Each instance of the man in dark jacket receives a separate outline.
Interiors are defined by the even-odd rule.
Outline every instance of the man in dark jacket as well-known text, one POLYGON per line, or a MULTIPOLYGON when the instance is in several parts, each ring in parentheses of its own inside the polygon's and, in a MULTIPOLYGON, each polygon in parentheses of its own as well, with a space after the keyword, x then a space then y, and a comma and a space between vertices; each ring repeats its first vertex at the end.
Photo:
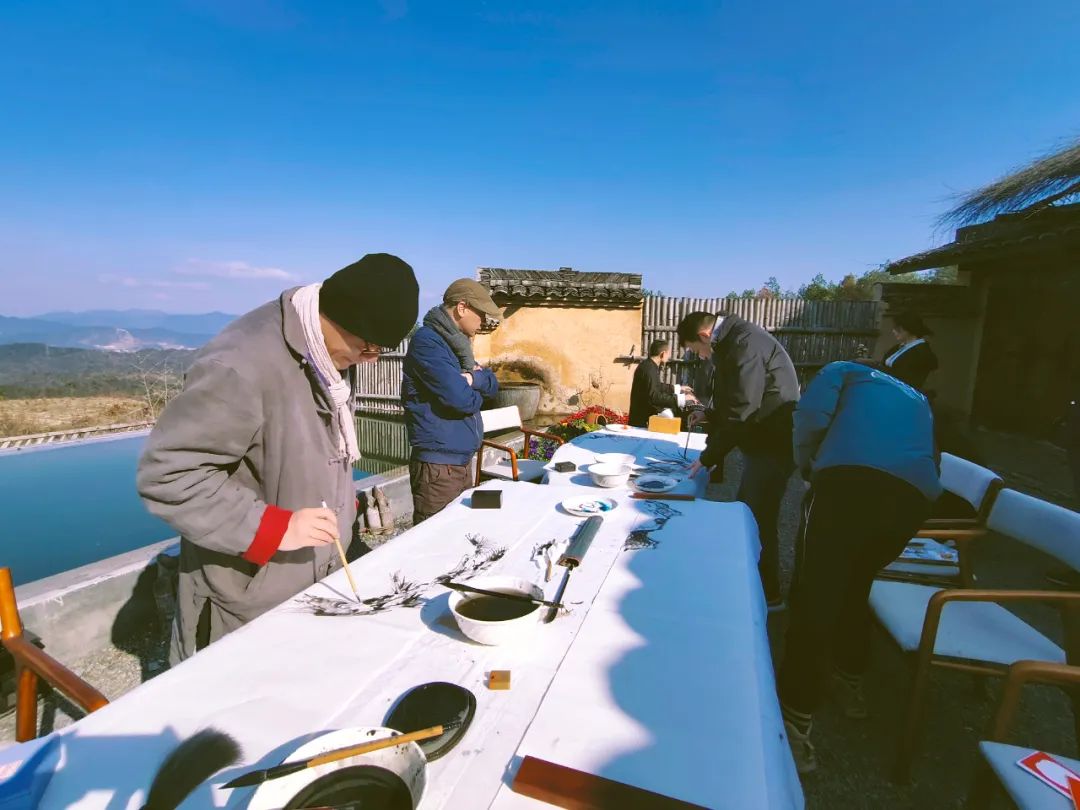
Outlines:
POLYGON ((473 279, 458 279, 445 291, 443 304, 433 308, 425 315, 423 325, 412 337, 403 366, 402 397, 411 448, 410 477, 414 505, 413 520, 418 523, 443 509, 470 485, 469 461, 481 446, 483 431, 480 413, 484 399, 495 395, 499 387, 493 373, 475 363, 470 340, 488 321, 501 318, 501 313, 484 287, 473 279))
POLYGON ((689 472, 694 476, 703 468, 720 470, 729 451, 738 446, 746 459, 737 499, 747 504, 756 518, 762 546, 759 569, 770 610, 783 607, 780 588, 777 527, 779 507, 794 465, 792 454, 792 413, 799 398, 799 384, 792 361, 780 343, 765 330, 737 316, 694 312, 684 317, 677 326, 680 343, 703 359, 713 358, 714 382, 707 446, 689 472))
POLYGON ((650 416, 658 414, 667 409, 683 408, 687 403, 695 401, 690 390, 677 385, 662 382, 660 378, 660 366, 667 361, 670 351, 670 343, 664 340, 653 340, 649 348, 649 356, 639 364, 634 374, 630 398, 630 406, 628 423, 632 426, 646 427, 650 416))

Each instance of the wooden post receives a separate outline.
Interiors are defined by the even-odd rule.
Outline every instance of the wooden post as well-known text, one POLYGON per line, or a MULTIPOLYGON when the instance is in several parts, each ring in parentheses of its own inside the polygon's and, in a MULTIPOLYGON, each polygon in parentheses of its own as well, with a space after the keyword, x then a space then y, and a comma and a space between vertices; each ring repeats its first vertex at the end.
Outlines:
POLYGON ((17 669, 16 726, 16 742, 23 742, 33 740, 37 735, 37 705, 38 677, 36 673, 27 666, 19 665, 17 669))
POLYGON ((16 638, 22 635, 22 627, 15 599, 14 589, 10 569, 6 567, 0 567, 0 639, 16 638))
MULTIPOLYGON (((13 655, 16 666, 16 742, 23 742, 34 739, 37 733, 37 697, 38 677, 30 668, 24 665, 13 655)), ((15 598, 13 582, 9 568, 3 566, 0 570, 0 640, 16 639, 22 637, 22 627, 15 598)))

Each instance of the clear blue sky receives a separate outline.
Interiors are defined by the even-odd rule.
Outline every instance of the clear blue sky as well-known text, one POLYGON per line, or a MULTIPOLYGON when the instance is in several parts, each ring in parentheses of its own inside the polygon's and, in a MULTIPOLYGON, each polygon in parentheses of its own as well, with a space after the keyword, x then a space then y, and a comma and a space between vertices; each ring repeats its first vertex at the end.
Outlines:
POLYGON ((942 239, 931 227, 951 195, 996 177, 1080 132, 1080 4, 1073 0, 914 0, 899 5, 861 1, 601 2, 190 0, 186 2, 4 0, 0 16, 0 313, 23 315, 61 308, 154 307, 177 311, 246 311, 296 281, 316 280, 369 251, 394 251, 416 267, 428 305, 454 277, 473 274, 477 265, 641 272, 647 286, 672 294, 718 295, 776 277, 792 287, 820 272, 833 279, 925 248, 942 239))

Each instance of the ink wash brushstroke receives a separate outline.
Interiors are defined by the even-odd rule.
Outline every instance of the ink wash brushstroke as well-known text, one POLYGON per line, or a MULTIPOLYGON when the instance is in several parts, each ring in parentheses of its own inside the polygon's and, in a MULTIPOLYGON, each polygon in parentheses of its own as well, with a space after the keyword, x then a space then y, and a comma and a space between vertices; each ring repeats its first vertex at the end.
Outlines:
POLYGON ((359 603, 351 599, 323 597, 310 594, 301 594, 296 600, 296 610, 316 616, 365 616, 378 614, 397 607, 414 608, 425 603, 424 593, 433 586, 449 581, 465 581, 483 572, 505 556, 507 549, 503 547, 493 547, 488 539, 475 535, 465 535, 472 548, 471 552, 464 556, 450 571, 428 582, 409 582, 399 571, 391 575, 391 592, 379 596, 362 599, 359 603))

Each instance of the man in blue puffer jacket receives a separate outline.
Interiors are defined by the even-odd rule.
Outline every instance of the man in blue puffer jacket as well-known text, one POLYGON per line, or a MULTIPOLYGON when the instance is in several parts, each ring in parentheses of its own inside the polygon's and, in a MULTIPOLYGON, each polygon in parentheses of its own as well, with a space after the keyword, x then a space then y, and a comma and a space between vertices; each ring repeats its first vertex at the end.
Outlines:
POLYGON ((837 699, 850 718, 866 717, 861 678, 868 662, 870 626, 869 595, 875 573, 897 557, 927 517, 942 491, 931 408, 925 396, 893 376, 881 365, 864 361, 830 363, 810 382, 793 415, 794 458, 805 479, 811 482, 803 536, 798 544, 784 659, 777 680, 786 730, 799 773, 815 769, 816 756, 809 739, 812 716, 820 697, 822 664, 830 658, 835 667, 834 688, 837 699))
POLYGON ((484 399, 494 396, 499 389, 494 373, 475 363, 470 340, 489 320, 501 319, 501 312, 480 282, 467 278, 454 281, 445 292, 443 305, 435 307, 425 315, 422 327, 412 336, 403 367, 402 398, 411 448, 410 479, 414 505, 413 518, 415 524, 438 512, 470 486, 469 460, 481 447, 483 430, 480 413, 484 399))

